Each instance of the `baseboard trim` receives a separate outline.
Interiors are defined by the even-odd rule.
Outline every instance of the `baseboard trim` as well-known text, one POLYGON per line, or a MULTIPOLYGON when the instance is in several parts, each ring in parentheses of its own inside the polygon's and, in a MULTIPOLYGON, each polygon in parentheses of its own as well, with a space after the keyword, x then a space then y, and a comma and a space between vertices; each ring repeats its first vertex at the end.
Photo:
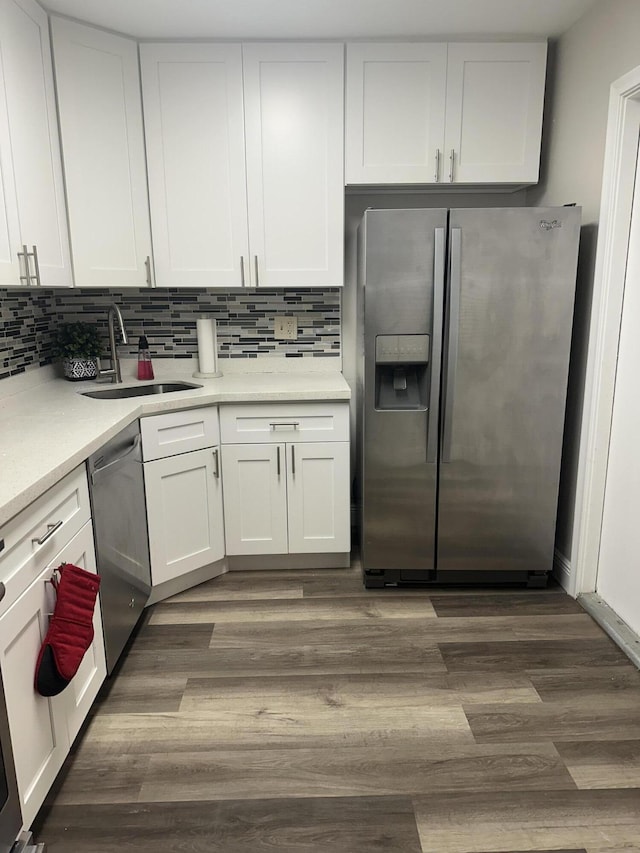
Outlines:
POLYGON ((573 570, 571 563, 566 556, 556 549, 554 550, 553 575, 566 592, 570 592, 573 570))
POLYGON ((170 580, 157 585, 153 587, 148 601, 145 606, 148 607, 227 572, 227 559, 224 558, 215 562, 170 580))
POLYGON ((629 658, 636 667, 640 670, 640 638, 615 612, 597 593, 587 593, 578 595, 577 601, 594 619, 629 658))
POLYGON ((229 571, 263 570, 268 571, 278 570, 347 568, 351 565, 350 553, 321 553, 319 554, 294 554, 272 555, 250 555, 228 556, 227 560, 229 571))

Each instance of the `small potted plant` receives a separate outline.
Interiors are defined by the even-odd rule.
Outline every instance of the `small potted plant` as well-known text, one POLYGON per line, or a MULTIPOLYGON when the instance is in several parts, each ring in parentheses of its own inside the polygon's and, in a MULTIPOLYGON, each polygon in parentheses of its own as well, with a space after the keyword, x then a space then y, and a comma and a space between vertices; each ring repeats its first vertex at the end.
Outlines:
POLYGON ((53 349, 54 356, 62 359, 64 374, 65 378, 74 381, 95 378, 97 374, 97 364, 96 359, 100 356, 102 349, 98 328, 92 324, 80 321, 78 322, 64 323, 54 332, 53 349))

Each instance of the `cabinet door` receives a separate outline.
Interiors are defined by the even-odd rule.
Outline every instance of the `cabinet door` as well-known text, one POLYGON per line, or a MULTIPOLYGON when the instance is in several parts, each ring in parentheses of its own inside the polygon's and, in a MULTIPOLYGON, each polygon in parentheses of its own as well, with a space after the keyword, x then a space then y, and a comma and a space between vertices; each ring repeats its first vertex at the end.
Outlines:
POLYGON ((248 282, 248 244, 241 49, 239 45, 191 44, 142 44, 140 49, 152 227, 157 285, 164 287, 239 287, 248 282))
POLYGON ((144 464, 144 472, 150 547, 152 582, 154 586, 224 558, 224 545, 220 448, 208 448, 158 460, 144 464))
POLYGON ((36 693, 34 686, 35 663, 48 626, 49 616, 53 609, 55 597, 52 587, 46 581, 52 576, 52 567, 47 567, 0 620, 0 657, 21 807, 25 826, 30 826, 57 774, 68 752, 69 742, 65 713, 67 701, 64 692, 55 697, 45 698, 36 693))
POLYGON ((444 137, 447 45, 434 43, 370 44, 355 43, 347 45, 346 90, 346 184, 433 183, 447 178, 442 174, 444 137))
POLYGON ((290 444, 286 446, 289 544, 289 553, 319 553, 328 552, 342 553, 350 551, 350 458, 348 442, 290 444))
MULTIPOLYGON (((36 245, 39 265, 40 283, 44 286, 72 286, 68 237, 50 49, 48 19, 44 10, 33 0, 0 0, 0 49, 2 57, 2 70, 8 122, 8 139, 0 140, 3 171, 10 170, 15 193, 20 231, 20 245, 12 247, 14 254, 21 250, 21 243, 26 243, 30 251, 36 245)), ((30 275, 35 275, 36 269, 32 259, 30 275)))
POLYGON ((151 253, 151 243, 137 45, 135 41, 66 20, 52 18, 52 30, 59 112, 75 279, 77 286, 143 287, 148 283, 148 259, 151 253))
POLYGON ((10 154, 11 150, 11 139, 9 131, 3 67, 0 61, 0 286, 27 286, 27 281, 20 281, 20 276, 25 274, 24 265, 19 261, 18 254, 21 249, 20 233, 15 186, 10 154))
POLYGON ((449 44, 448 54, 445 149, 447 160, 447 175, 452 181, 464 183, 533 183, 538 181, 546 59, 546 43, 464 44, 449 44), (449 160, 453 152, 453 163, 449 160))
POLYGON ((343 154, 343 46, 332 44, 292 44, 252 44, 243 46, 248 200, 251 284, 255 286, 275 287, 338 286, 343 284, 343 229, 344 207, 343 154))
POLYGON ((286 554, 288 550, 285 451, 285 444, 272 444, 246 445, 225 445, 222 449, 226 551, 227 555, 286 554))
MULTIPOLYGON (((64 712, 67 728, 69 743, 73 742, 95 699, 106 676, 106 662, 100 603, 99 597, 94 610, 93 622, 94 636, 92 644, 85 654, 79 668, 71 682, 61 695, 66 701, 64 712)), ((83 528, 57 556, 52 564, 54 568, 62 563, 70 563, 92 573, 97 573, 92 526, 91 522, 87 522, 83 528)))

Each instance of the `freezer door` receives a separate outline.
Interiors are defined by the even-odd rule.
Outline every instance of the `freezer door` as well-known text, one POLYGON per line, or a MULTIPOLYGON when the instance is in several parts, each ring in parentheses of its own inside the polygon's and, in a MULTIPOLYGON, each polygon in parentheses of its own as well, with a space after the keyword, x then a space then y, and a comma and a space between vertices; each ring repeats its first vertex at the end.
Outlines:
POLYGON ((434 571, 438 438, 438 415, 444 288, 444 272, 447 212, 436 210, 367 210, 360 233, 359 284, 363 311, 361 327, 362 390, 361 399, 361 497, 362 510, 361 541, 364 570, 434 571))
POLYGON ((580 220, 578 208, 515 208, 450 211, 450 265, 445 326, 437 565, 439 571, 549 571, 552 563, 580 220))

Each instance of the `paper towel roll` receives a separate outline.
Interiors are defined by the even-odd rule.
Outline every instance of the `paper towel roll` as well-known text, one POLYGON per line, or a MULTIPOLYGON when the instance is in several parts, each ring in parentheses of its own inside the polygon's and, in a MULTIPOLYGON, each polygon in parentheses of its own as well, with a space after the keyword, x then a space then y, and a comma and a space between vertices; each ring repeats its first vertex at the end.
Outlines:
POLYGON ((204 316, 198 316, 196 320, 199 366, 199 370, 194 373, 194 377, 207 378, 214 378, 222 375, 218 369, 217 360, 217 342, 216 323, 215 319, 204 316))

